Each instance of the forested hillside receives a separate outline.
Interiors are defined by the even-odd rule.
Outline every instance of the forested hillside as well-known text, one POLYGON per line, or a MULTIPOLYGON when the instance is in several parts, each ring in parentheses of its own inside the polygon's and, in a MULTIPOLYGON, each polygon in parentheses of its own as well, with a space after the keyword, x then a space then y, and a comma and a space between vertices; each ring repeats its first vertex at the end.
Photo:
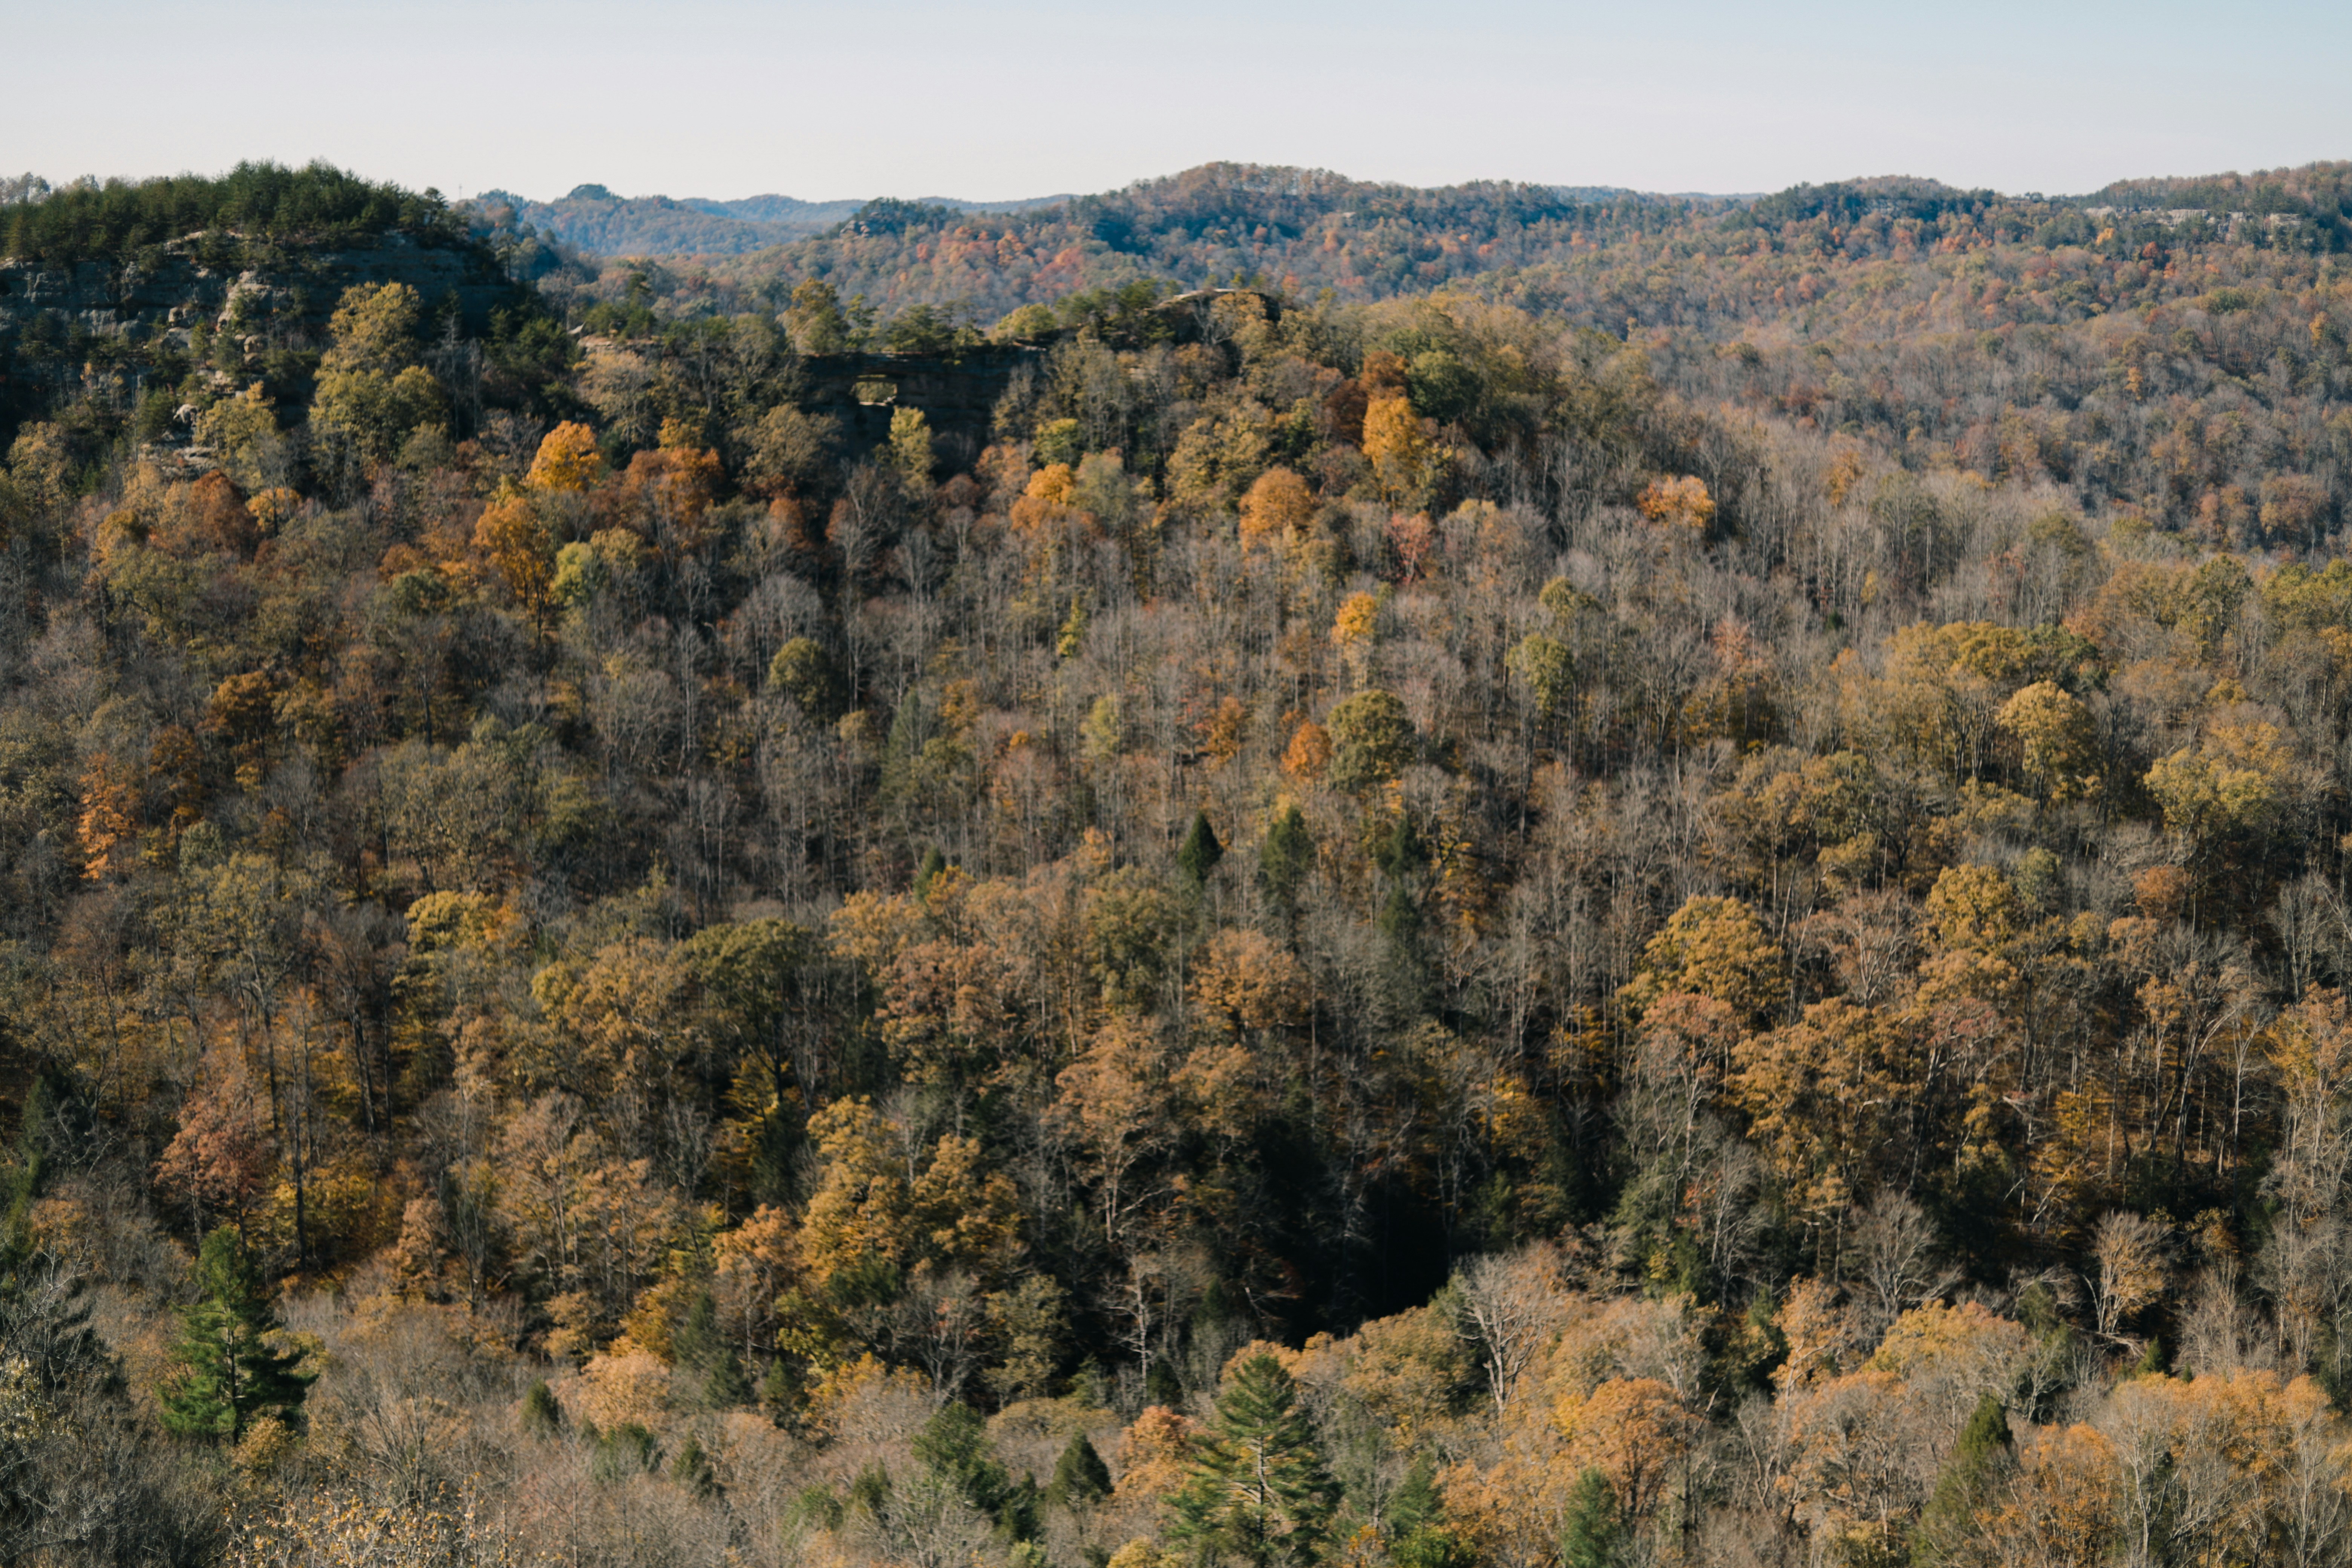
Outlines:
POLYGON ((723 254, 759 249, 828 229, 856 210, 857 201, 806 203, 782 197, 765 198, 751 215, 728 209, 738 205, 656 196, 623 198, 601 185, 588 184, 552 201, 535 201, 503 191, 488 192, 471 204, 487 216, 530 226, 563 244, 597 254, 613 256, 723 254))
MULTIPOLYGON (((1526 264, 1399 274, 1372 299, 1272 271, 1205 218, 1191 243, 1218 271, 1034 272, 993 332, 1009 372, 983 445, 965 452, 902 390, 969 361, 982 333, 935 294, 786 272, 754 289, 648 269, 467 305, 323 260, 410 247, 526 273, 512 229, 476 236, 437 201, 304 170, 175 187, 70 188, 9 207, 0 322, 13 402, 0 505, 0 1559, 30 1563, 754 1563, 848 1568, 1584 1568, 1592 1564, 2341 1563, 2352 1556, 2352 1015, 2345 701, 2352 683, 2352 564, 2342 557, 2352 313, 2325 170, 2197 205, 2178 187, 2039 206, 1910 182, 1800 189, 1733 211, 1629 203, 1587 255, 1577 208, 1497 186, 1474 203, 1526 264), (201 310, 13 286, 169 243, 239 281, 201 310), (860 441, 811 392, 861 346, 857 397, 887 437, 860 441), (1267 287, 1161 301, 1171 287, 1258 271, 1267 287)), ((1332 234, 1321 189, 1263 182, 1265 232, 1332 234)))
MULTIPOLYGON (((492 225, 529 227, 561 245, 604 256, 739 255, 831 230, 867 204, 859 200, 806 201, 773 195, 730 200, 656 196, 620 197, 603 185, 584 184, 552 201, 535 201, 503 191, 487 192, 466 205, 492 225)), ((1068 198, 1055 196, 993 204, 930 197, 925 204, 952 211, 1016 211, 1054 205, 1068 198)))
MULTIPOLYGON (((1540 185, 1489 181, 1433 190, 1354 180, 1324 171, 1217 163, 1109 192, 1002 212, 972 212, 928 201, 871 201, 823 234, 746 255, 674 258, 660 276, 659 292, 693 310, 784 295, 811 278, 891 313, 921 303, 990 321, 1024 305, 1049 305, 1070 293, 1170 279, 1188 288, 1252 282, 1311 296, 1326 287, 1350 300, 1410 294, 1488 272, 1564 258, 1605 239, 1668 231, 1700 213, 1720 214, 1736 205, 1719 197, 1663 198, 1625 192, 1569 192, 1540 185)), ((634 264, 608 269, 614 280, 645 269, 634 264)))
MULTIPOLYGON (((1627 321, 1696 322, 1698 311, 1751 317, 1759 300, 1717 293, 1711 271, 1682 277, 1684 260, 1748 258, 1793 246, 1814 267, 2023 247, 2135 255, 2149 241, 2232 239, 2307 254, 2336 252, 2352 237, 2346 165, 2326 163, 2243 177, 2121 182, 2086 197, 2007 196, 1916 178, 1876 178, 1804 186, 1760 198, 1664 195, 1487 181, 1431 190, 1360 181, 1324 171, 1217 163, 1110 192, 992 214, 894 199, 872 202, 824 234, 744 256, 673 256, 665 267, 613 266, 602 291, 609 296, 640 274, 689 311, 781 297, 811 278, 892 312, 920 302, 989 321, 1024 304, 1049 303, 1068 293, 1160 279, 1185 288, 1256 281, 1310 298, 1327 288, 1344 301, 1382 299, 1469 282, 1570 308, 1611 310, 1591 323, 1621 333, 1627 321), (1591 297, 1591 284, 1605 279, 1609 297, 1591 297)), ((1762 301, 1771 317, 1813 303, 1811 291, 1762 301)))

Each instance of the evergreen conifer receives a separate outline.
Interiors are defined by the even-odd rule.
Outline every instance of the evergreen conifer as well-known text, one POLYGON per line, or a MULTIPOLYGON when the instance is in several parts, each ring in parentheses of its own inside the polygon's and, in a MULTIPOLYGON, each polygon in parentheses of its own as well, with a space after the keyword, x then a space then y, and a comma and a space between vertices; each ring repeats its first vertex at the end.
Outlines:
POLYGON ((205 1238, 196 1268, 200 1299, 183 1311, 183 1332, 173 1352, 178 1368, 163 1393, 163 1418, 168 1429, 184 1436, 212 1436, 237 1443, 255 1416, 269 1411, 293 1412, 302 1401, 312 1374, 296 1371, 297 1357, 271 1348, 268 1337, 279 1327, 257 1270, 234 1229, 222 1226, 205 1238))
POLYGON ((1195 816, 1179 849, 1177 858, 1179 868, 1196 888, 1203 885, 1223 858, 1224 849, 1204 811, 1196 811, 1195 816))
POLYGON ((1259 854, 1259 882, 1267 898, 1288 915, 1313 864, 1316 847, 1300 808, 1294 802, 1272 819, 1259 854))
POLYGON ((1444 1525, 1443 1499, 1435 1481, 1435 1467, 1426 1454, 1418 1458, 1391 1499, 1386 1512, 1391 1560, 1401 1568, 1457 1568, 1470 1558, 1444 1525))
POLYGON ((1581 1473, 1571 1494, 1561 1531, 1560 1560, 1563 1568, 1614 1568, 1622 1559, 1624 1526, 1615 1491, 1599 1469, 1588 1468, 1581 1473))
POLYGON ((1328 1531, 1337 1491, 1314 1445, 1312 1427, 1298 1405, 1296 1382, 1275 1356, 1261 1351, 1242 1363, 1220 1394, 1200 1459, 1185 1483, 1171 1500, 1175 1518, 1170 1533, 1204 1556, 1225 1552, 1262 1568, 1311 1561, 1328 1531))
POLYGON ((551 1437, 560 1433, 563 1425, 562 1412, 545 1379, 537 1379, 529 1386, 521 1405, 521 1420, 526 1431, 536 1436, 551 1437))
POLYGON ((1919 1568, 1937 1568, 1959 1560, 1963 1546, 1975 1531, 1976 1513, 2011 1459, 2011 1442, 2005 1406, 1996 1395, 1983 1394, 1959 1436, 1922 1514, 1913 1545, 1913 1562, 1919 1568))
POLYGON ((1046 1500, 1054 1505, 1067 1508, 1097 1500, 1111 1492, 1111 1479, 1106 1464, 1086 1433, 1074 1434, 1059 1458, 1046 1491, 1046 1500))
POLYGON ((698 1497, 707 1499, 716 1495, 719 1489, 715 1471, 709 1458, 697 1438, 688 1436, 669 1467, 672 1479, 698 1497))

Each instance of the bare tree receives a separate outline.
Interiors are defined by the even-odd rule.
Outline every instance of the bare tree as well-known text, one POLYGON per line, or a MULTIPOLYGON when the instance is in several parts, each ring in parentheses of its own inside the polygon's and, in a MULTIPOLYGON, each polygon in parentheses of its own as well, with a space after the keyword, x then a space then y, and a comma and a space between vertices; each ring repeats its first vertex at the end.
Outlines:
POLYGON ((2140 1215, 2117 1210, 2102 1218, 2096 1229, 2094 1247, 2095 1273, 2087 1281, 2093 1296, 2097 1333, 2105 1338, 2117 1339, 2123 1322, 2161 1296, 2168 1279, 2167 1257, 2170 1228, 2160 1221, 2140 1215))
POLYGON ((1958 1281, 1961 1274, 1941 1262, 1934 1224, 1917 1204, 1896 1191, 1882 1190, 1871 1203, 1856 1211, 1844 1256, 1849 1288, 1881 1329, 1908 1310, 1946 1295, 1958 1281))
POLYGON ((881 1556, 911 1568, 963 1568, 978 1560, 991 1535, 992 1523, 974 1508, 950 1480, 925 1469, 890 1489, 872 1514, 868 1531, 881 1556))
POLYGON ((1509 1254, 1482 1256, 1454 1279, 1472 1339, 1485 1360, 1496 1408, 1507 1408, 1526 1369, 1559 1321, 1568 1302, 1556 1251, 1538 1245, 1509 1254))

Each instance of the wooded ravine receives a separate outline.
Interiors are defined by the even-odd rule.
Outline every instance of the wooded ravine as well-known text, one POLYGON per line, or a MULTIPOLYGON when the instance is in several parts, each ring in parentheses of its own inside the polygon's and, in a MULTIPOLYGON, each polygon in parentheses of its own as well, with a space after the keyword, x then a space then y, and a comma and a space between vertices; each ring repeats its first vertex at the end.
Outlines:
POLYGON ((28 1563, 723 1563, 838 1568, 1592 1568, 1608 1565, 2352 1563, 2352 688, 2350 164, 2021 199, 1897 180, 1677 201, 1497 185, 1424 192, 1229 164, 1011 215, 873 203, 822 235, 725 258, 602 259, 438 195, 257 163, 220 178, 6 188, 0 253, 0 1561, 28 1563))

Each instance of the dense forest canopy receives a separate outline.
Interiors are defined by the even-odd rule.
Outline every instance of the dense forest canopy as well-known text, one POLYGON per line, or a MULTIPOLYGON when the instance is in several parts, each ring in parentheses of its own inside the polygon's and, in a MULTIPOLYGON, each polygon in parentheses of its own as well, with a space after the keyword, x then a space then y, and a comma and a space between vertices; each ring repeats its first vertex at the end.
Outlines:
MULTIPOLYGON (((1622 266, 1643 239, 1664 239, 1675 252, 1744 256, 1763 250, 1865 254, 1920 247, 1964 252, 2026 243, 2130 256, 2152 239, 2179 239, 2186 219, 2273 249, 2335 254, 2351 241, 2341 163, 2212 179, 2122 182, 2086 197, 2008 196, 1910 177, 1877 177, 1798 187, 1761 198, 1654 195, 1489 181, 1433 190, 1357 181, 1322 171, 1219 163, 1097 195, 1051 201, 997 215, 928 203, 883 202, 845 216, 831 231, 749 253, 689 256, 636 244, 614 252, 657 261, 662 292, 688 310, 754 307, 812 277, 889 311, 918 301, 992 317, 1069 292, 1155 276, 1188 288, 1260 280, 1310 298, 1326 288, 1342 300, 1367 300, 1492 278, 1480 288, 1509 287, 1522 275, 1622 266)), ((539 223, 539 233, 579 242, 577 222, 539 223)), ((603 292, 636 268, 611 267, 603 292)), ((1625 316, 1597 323, 1622 331, 1625 316)))
MULTIPOLYGON (((465 205, 489 221, 529 227, 557 245, 605 256, 728 255, 758 250, 833 229, 866 204, 859 199, 807 201, 774 194, 727 200, 617 195, 606 186, 583 184, 559 198, 540 202, 506 191, 488 191, 465 205)), ((927 197, 924 204, 953 211, 1012 212, 1062 204, 1068 196, 1051 196, 995 203, 927 197)))
POLYGON ((2062 202, 1864 180, 1723 206, 1473 185, 1431 194, 1227 165, 1003 222, 902 203, 734 269, 580 258, 524 228, 313 171, 20 195, 0 277, 9 414, 0 516, 0 1558, 30 1563, 747 1563, 937 1568, 1583 1568, 1590 1563, 2338 1563, 2352 1556, 2352 910, 2349 282, 2337 276, 2335 172, 2190 182, 2062 202), (157 245, 203 301, 61 292, 62 259, 131 264, 157 245), (494 310, 390 277, 373 223, 501 280, 494 310), (950 438, 945 389, 987 375, 984 438, 950 438), (190 235, 260 236, 226 281, 190 235))
POLYGON ((555 200, 539 203, 504 191, 488 191, 467 205, 487 216, 497 215, 506 223, 528 226, 562 244, 601 255, 721 254, 761 248, 830 228, 862 204, 852 201, 805 204, 777 197, 754 218, 730 209, 740 205, 659 196, 620 197, 603 185, 585 184, 555 200))
POLYGON ((3 207, 6 222, 0 228, 0 257, 51 265, 130 260, 163 243, 223 229, 244 237, 318 242, 395 229, 442 239, 461 231, 437 191, 413 194, 394 186, 371 183, 321 163, 297 169, 268 163, 247 163, 219 178, 187 175, 144 181, 79 182, 53 191, 31 182, 3 207))

